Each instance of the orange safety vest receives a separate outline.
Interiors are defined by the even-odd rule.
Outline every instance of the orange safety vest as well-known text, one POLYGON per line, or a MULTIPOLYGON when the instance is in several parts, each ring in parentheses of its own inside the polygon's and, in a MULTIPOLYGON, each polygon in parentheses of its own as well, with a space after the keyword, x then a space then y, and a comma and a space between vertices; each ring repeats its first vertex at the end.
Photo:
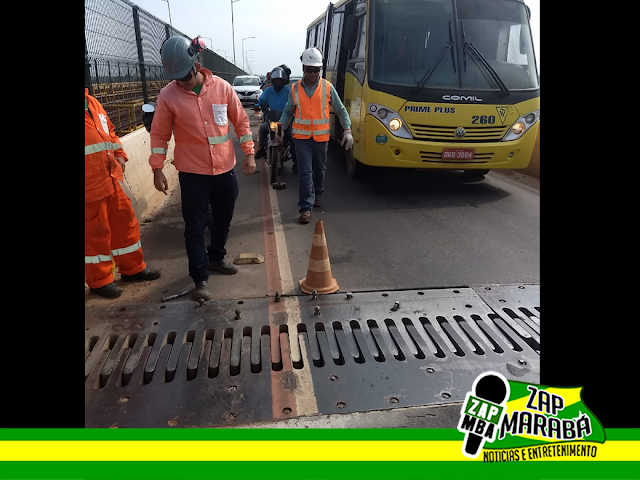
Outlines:
POLYGON ((308 97, 303 88, 302 79, 291 86, 292 97, 296 106, 296 111, 292 125, 292 134, 293 138, 302 139, 308 139, 312 137, 317 142, 325 142, 329 140, 330 136, 330 121, 329 108, 331 85, 329 81, 321 79, 312 97, 308 97))
POLYGON ((114 127, 101 103, 96 99, 88 94, 88 89, 84 89, 90 113, 85 110, 85 203, 97 201, 114 193, 113 178, 123 181, 123 174, 122 169, 115 157, 119 156, 129 161, 121 143, 114 131, 114 127))

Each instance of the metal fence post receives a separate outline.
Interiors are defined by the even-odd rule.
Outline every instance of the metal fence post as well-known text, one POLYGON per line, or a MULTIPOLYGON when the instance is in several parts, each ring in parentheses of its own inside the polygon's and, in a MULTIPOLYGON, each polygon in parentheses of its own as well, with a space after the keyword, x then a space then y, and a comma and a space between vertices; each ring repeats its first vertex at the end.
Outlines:
POLYGON ((131 9, 133 10, 134 24, 138 54, 139 63, 140 67, 140 76, 142 84, 142 91, 144 102, 147 103, 149 102, 147 90, 145 70, 141 35, 139 20, 139 9, 136 5, 131 9))
POLYGON ((93 96, 93 89, 91 79, 90 68, 90 64, 86 42, 86 36, 85 38, 85 85, 88 89, 89 90, 89 94, 93 96))

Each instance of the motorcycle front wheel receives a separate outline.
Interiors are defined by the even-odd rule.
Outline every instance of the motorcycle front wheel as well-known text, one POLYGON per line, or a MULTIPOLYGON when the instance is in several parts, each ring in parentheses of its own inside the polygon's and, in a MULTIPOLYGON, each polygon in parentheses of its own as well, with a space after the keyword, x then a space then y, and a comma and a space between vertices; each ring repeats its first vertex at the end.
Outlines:
POLYGON ((278 170, 279 166, 278 155, 278 151, 277 146, 269 147, 268 153, 268 157, 270 161, 270 183, 273 184, 278 182, 278 170))

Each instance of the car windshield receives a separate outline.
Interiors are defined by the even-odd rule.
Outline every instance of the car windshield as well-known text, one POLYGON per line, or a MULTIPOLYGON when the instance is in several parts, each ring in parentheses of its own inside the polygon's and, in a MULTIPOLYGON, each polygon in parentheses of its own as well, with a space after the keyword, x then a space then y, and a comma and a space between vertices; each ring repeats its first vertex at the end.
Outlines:
POLYGON ((538 82, 530 29, 525 6, 520 1, 496 0, 402 0, 391 2, 387 0, 372 0, 372 30, 371 79, 381 83, 415 86, 432 69, 423 87, 436 87, 498 90, 499 86, 474 54, 470 52, 469 46, 473 45, 509 89, 537 88, 538 82), (454 4, 457 10, 457 26, 454 14, 454 4), (447 49, 448 42, 454 46, 447 49))
POLYGON ((236 86, 258 86, 260 85, 259 78, 257 77, 235 77, 233 85, 236 86))

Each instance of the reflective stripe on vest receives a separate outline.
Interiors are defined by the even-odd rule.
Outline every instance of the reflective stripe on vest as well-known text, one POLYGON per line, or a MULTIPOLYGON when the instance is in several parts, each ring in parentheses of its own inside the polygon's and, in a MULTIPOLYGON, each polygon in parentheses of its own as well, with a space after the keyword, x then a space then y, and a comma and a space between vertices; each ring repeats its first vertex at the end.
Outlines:
POLYGON ((253 138, 251 134, 246 134, 248 135, 242 135, 239 140, 240 140, 240 143, 248 142, 253 140, 253 138))
POLYGON ((85 145, 85 155, 96 153, 103 151, 110 150, 117 150, 123 148, 120 143, 101 142, 99 143, 89 145, 85 145))
POLYGON ((210 145, 221 144, 226 142, 231 139, 230 138, 230 134, 228 132, 226 135, 222 136, 208 137, 208 140, 210 145))
POLYGON ((330 133, 329 99, 331 84, 324 79, 320 79, 320 83, 316 88, 312 97, 310 99, 306 94, 302 97, 303 102, 301 101, 301 94, 298 89, 302 87, 302 79, 292 85, 292 94, 296 108, 296 114, 293 120, 292 131, 294 138, 305 139, 312 137, 316 141, 328 141, 330 133), (302 103, 304 102, 305 106, 303 111, 302 103))
POLYGON ((152 150, 152 154, 162 154, 166 155, 168 152, 168 150, 163 148, 153 148, 152 150))

